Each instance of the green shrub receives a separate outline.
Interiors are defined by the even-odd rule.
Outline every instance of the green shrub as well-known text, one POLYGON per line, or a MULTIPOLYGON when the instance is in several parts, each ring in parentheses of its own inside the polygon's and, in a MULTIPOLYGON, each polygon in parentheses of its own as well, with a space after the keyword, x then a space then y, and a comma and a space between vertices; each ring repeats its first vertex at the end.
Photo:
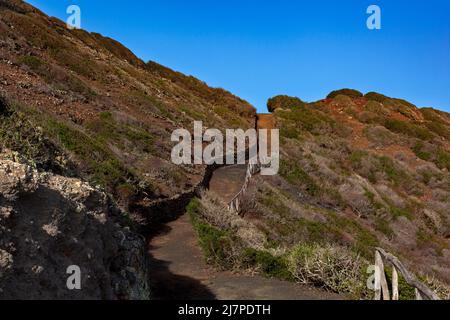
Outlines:
POLYGON ((427 128, 404 121, 393 119, 389 119, 385 121, 384 126, 388 129, 394 132, 406 135, 411 137, 418 138, 422 140, 431 140, 433 137, 433 135, 427 128))
MULTIPOLYGON (((399 300, 408 300, 406 301, 416 300, 415 291, 414 287, 410 286, 403 277, 401 273, 399 271, 398 273, 398 282, 399 300)), ((385 270, 386 278, 390 291, 391 293, 392 291, 392 268, 389 268, 385 267, 385 270)))
POLYGON ((428 122, 425 125, 429 130, 449 140, 450 140, 450 127, 446 124, 438 122, 430 122, 432 121, 428 122))
POLYGON ((45 133, 36 121, 30 117, 32 111, 26 111, 23 106, 24 111, 19 111, 19 107, 14 104, 10 107, 5 100, 0 99, 0 149, 3 147, 16 151, 28 164, 41 170, 50 171, 60 174, 71 175, 71 164, 63 154, 62 150, 56 146, 53 142, 49 140, 45 133))
POLYGON ((357 151, 353 151, 350 156, 349 159, 353 166, 359 166, 363 159, 369 155, 367 151, 361 150, 355 150, 357 151))
POLYGON ((375 101, 370 100, 366 103, 365 108, 366 110, 373 113, 378 116, 381 114, 385 116, 388 116, 390 113, 390 111, 382 105, 382 104, 375 101))
POLYGON ((332 242, 340 240, 342 236, 342 232, 337 228, 333 225, 323 222, 309 220, 301 218, 297 220, 297 228, 306 232, 306 236, 305 240, 312 243, 319 243, 324 244, 329 241, 332 242))
POLYGON ((85 169, 91 181, 104 187, 113 192, 118 185, 125 183, 130 179, 134 180, 134 176, 111 152, 108 148, 101 140, 97 140, 86 133, 67 124, 58 121, 54 119, 47 120, 47 130, 64 148, 74 154, 77 160, 81 162, 81 166, 87 166, 85 169))
POLYGON ((286 109, 290 109, 303 106, 306 104, 303 101, 296 97, 292 97, 284 95, 279 95, 268 100, 267 105, 269 112, 273 112, 277 109, 281 108, 286 109))
POLYGON ((228 262, 228 252, 232 247, 232 240, 229 232, 218 229, 201 219, 201 211, 202 209, 200 201, 194 197, 188 205, 186 209, 190 217, 192 225, 198 236, 198 241, 208 263, 214 264, 225 267, 231 267, 228 262))
POLYGON ((412 220, 413 218, 413 214, 410 212, 412 211, 411 208, 400 208, 394 205, 387 199, 386 200, 388 203, 389 201, 389 211, 395 220, 402 216, 408 218, 406 219, 412 220))
POLYGON ((423 150, 424 146, 424 143, 420 141, 415 144, 415 145, 412 149, 416 156, 423 160, 428 161, 432 158, 432 154, 423 150))
POLYGON ((353 249, 359 254, 368 259, 372 259, 374 250, 379 244, 378 238, 373 234, 365 227, 361 225, 358 221, 338 214, 330 211, 328 215, 332 220, 333 225, 339 230, 346 232, 353 235, 355 240, 353 245, 353 249))
POLYGON ((389 180, 396 185, 400 185, 409 178, 407 174, 400 168, 398 167, 392 159, 386 156, 382 156, 378 158, 380 171, 384 172, 389 180))
POLYGON ((321 194, 322 190, 312 177, 301 168, 297 164, 293 162, 281 161, 280 170, 280 175, 286 179, 291 184, 304 187, 305 191, 311 196, 317 196, 321 194))
POLYGON ((266 251, 262 251, 251 248, 244 249, 243 260, 244 264, 248 267, 256 267, 262 271, 264 275, 280 279, 289 280, 293 280, 292 276, 289 271, 287 266, 287 262, 285 258, 281 256, 274 256, 270 253, 266 251))
POLYGON ((154 138, 149 134, 145 128, 138 125, 131 125, 117 121, 110 112, 101 112, 99 118, 89 121, 86 126, 94 135, 96 140, 100 142, 103 145, 113 144, 120 149, 126 150, 132 147, 134 149, 139 149, 139 151, 149 153, 153 151, 153 146, 154 138))
POLYGON ((328 99, 332 99, 339 95, 343 95, 348 96, 352 98, 358 98, 363 97, 363 94, 360 92, 356 90, 352 89, 342 89, 340 90, 332 91, 327 97, 328 99))
POLYGON ((40 69, 43 65, 43 64, 42 60, 38 57, 34 56, 28 56, 21 56, 19 59, 19 63, 27 65, 31 70, 36 71, 40 69))
POLYGON ((383 103, 385 100, 390 99, 386 96, 375 92, 370 92, 364 95, 364 96, 367 100, 371 101, 375 101, 381 103, 383 103))
POLYGON ((380 217, 377 217, 375 221, 375 229, 390 238, 395 234, 389 223, 389 221, 384 218, 380 217))
POLYGON ((439 148, 437 152, 436 159, 436 163, 438 167, 442 169, 445 168, 449 171, 450 171, 450 154, 443 149, 441 148, 439 148))

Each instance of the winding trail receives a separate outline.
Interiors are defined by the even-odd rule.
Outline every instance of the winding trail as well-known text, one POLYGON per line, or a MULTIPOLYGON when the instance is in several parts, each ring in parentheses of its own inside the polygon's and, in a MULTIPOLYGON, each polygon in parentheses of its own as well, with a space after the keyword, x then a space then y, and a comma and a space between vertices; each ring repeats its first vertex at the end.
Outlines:
MULTIPOLYGON (((237 274, 227 271, 221 271, 207 265, 197 241, 197 237, 186 213, 176 220, 155 226, 156 232, 149 241, 150 267, 150 278, 154 298, 164 300, 198 300, 202 299, 237 300, 307 300, 330 299, 342 299, 343 297, 310 287, 300 285, 290 282, 256 276, 237 274)), ((245 178, 247 165, 234 165, 220 168, 213 173, 209 186, 210 190, 214 192, 227 203, 238 193, 242 186, 245 178)), ((258 128, 274 128, 273 116, 269 115, 264 115, 258 118, 258 128)))
MULTIPOLYGON (((330 299, 341 299, 342 297, 313 288, 275 279, 270 279, 259 276, 252 276, 237 274, 227 271, 220 271, 206 264, 196 236, 187 214, 184 214, 177 220, 158 226, 159 232, 150 240, 149 251, 151 259, 150 272, 150 277, 153 288, 153 293, 156 299, 169 300, 173 299, 182 300, 216 299, 223 300, 229 299, 234 300, 307 300, 330 299)), ((210 189, 226 200, 231 200, 241 187, 245 175, 246 165, 238 165, 221 168, 215 171, 210 182, 210 189)))
POLYGON ((226 300, 302 300, 339 299, 339 296, 316 289, 284 281, 256 276, 234 274, 228 271, 219 271, 207 265, 204 260, 202 252, 197 243, 197 237, 186 214, 176 220, 166 224, 163 231, 152 239, 149 250, 151 255, 150 276, 153 287, 153 294, 156 299, 169 300, 209 300, 213 299, 226 300))

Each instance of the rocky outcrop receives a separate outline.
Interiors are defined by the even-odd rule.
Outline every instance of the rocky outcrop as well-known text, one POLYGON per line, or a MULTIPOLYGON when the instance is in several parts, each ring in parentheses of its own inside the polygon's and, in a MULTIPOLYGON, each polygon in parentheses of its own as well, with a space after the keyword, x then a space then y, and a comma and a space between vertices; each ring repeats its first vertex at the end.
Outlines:
POLYGON ((148 299, 150 296, 147 271, 147 260, 145 240, 123 225, 124 217, 104 193, 79 180, 36 171, 29 166, 19 163, 14 155, 1 153, 0 158, 0 299, 148 299), (67 267, 77 265, 81 271, 81 290, 68 290, 67 285, 67 267))

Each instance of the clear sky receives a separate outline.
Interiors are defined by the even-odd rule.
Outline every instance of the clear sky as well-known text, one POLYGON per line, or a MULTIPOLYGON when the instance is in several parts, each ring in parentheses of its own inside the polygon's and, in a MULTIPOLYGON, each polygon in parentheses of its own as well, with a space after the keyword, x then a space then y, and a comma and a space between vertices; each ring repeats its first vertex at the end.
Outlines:
POLYGON ((297 96, 306 101, 314 101, 325 97, 330 91, 346 87, 354 88, 364 92, 376 91, 390 96, 404 98, 422 107, 428 106, 450 112, 450 0, 411 1, 407 0, 318 0, 314 1, 290 0, 265 1, 261 0, 133 0, 124 1, 88 0, 27 0, 48 14, 66 20, 66 8, 73 3, 81 7, 82 13, 82 28, 100 33, 120 41, 145 61, 152 60, 184 73, 193 75, 215 87, 222 87, 249 101, 261 111, 265 111, 267 98, 280 94, 297 96), (366 27, 367 7, 373 3, 381 7, 382 29, 373 31, 366 27))

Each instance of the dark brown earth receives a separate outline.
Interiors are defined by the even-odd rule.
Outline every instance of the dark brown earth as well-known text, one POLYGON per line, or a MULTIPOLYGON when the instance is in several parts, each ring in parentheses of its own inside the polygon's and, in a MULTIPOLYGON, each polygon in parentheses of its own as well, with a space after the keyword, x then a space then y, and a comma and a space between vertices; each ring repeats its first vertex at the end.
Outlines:
POLYGON ((166 224, 156 236, 150 241, 149 252, 151 257, 150 268, 150 277, 153 287, 153 297, 157 299, 185 299, 190 300, 211 299, 264 300, 268 299, 283 300, 307 300, 330 299, 341 299, 343 297, 316 289, 289 282, 255 276, 237 274, 227 271, 218 271, 206 264, 201 251, 198 245, 196 236, 187 215, 184 215, 177 220, 166 224))

